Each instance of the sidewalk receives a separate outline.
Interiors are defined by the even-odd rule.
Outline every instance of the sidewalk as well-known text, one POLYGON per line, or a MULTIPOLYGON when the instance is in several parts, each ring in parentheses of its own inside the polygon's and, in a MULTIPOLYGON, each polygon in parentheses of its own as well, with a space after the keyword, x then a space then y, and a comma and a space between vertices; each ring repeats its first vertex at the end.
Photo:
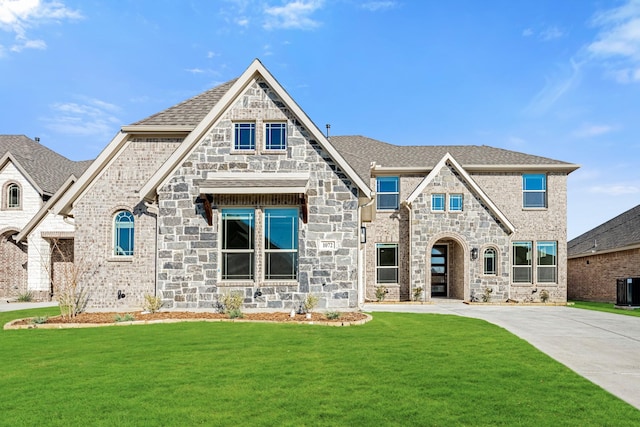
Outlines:
POLYGON ((621 315, 567 307, 531 306, 490 306, 470 305, 460 304, 405 305, 401 304, 364 304, 363 311, 430 313, 457 315, 481 319, 502 327, 523 339, 556 360, 623 400, 640 409, 640 317, 621 315))
POLYGON ((26 309, 45 307, 54 307, 58 305, 58 302, 52 301, 54 302, 15 302, 7 303, 5 299, 0 302, 0 312, 14 311, 26 309))

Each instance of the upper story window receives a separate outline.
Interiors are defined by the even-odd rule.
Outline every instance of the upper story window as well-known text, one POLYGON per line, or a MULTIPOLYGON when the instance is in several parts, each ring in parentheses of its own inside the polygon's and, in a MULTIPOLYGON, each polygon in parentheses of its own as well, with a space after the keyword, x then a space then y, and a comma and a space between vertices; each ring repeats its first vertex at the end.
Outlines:
POLYGON ((255 241, 255 213, 253 209, 222 209, 222 242, 221 246, 222 260, 221 265, 222 269, 221 276, 223 280, 253 280, 255 269, 254 263, 255 241))
POLYGON ((463 211, 463 195, 461 194, 452 194, 450 195, 449 196, 449 210, 452 211, 463 211))
POLYGON ((256 147, 255 142, 255 123, 234 123, 234 150, 255 150, 256 147))
POLYGON ((287 147, 287 140, 286 123, 265 123, 265 150, 285 150, 287 147))
POLYGON ((484 251, 483 258, 483 273, 486 275, 496 275, 496 259, 497 257, 496 250, 492 248, 489 248, 484 251))
POLYGON ((128 211, 119 211, 114 218, 114 256, 132 256, 134 252, 134 217, 132 213, 128 211))
POLYGON ((445 211, 445 194, 442 194, 438 193, 436 194, 432 194, 431 197, 431 210, 434 211, 445 211))
POLYGON ((19 184, 15 183, 10 183, 5 186, 2 196, 2 207, 6 209, 22 209, 21 188, 19 184))
POLYGON ((547 203, 546 191, 547 189, 546 174, 523 174, 523 208, 545 208, 547 203))
POLYGON ((377 209, 379 210, 397 210, 399 206, 399 177, 376 177, 377 209))

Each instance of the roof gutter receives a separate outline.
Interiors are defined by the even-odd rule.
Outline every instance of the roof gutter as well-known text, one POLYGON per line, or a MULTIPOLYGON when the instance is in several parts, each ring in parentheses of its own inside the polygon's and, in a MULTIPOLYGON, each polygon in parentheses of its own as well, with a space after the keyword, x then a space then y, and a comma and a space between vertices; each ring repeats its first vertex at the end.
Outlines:
MULTIPOLYGON (((504 172, 541 171, 564 172, 570 173, 580 168, 580 165, 572 164, 556 164, 516 165, 473 165, 462 165, 460 166, 468 172, 493 172, 497 171, 504 172)), ((371 170, 372 172, 383 173, 429 173, 436 166, 430 167, 402 167, 382 166, 374 164, 371 170)))
POLYGON ((122 132, 133 134, 187 134, 191 132, 195 129, 195 126, 189 125, 130 125, 126 126, 121 127, 122 132))
POLYGON ((574 259, 587 257, 592 256, 601 255, 635 249, 640 249, 640 243, 633 244, 617 248, 610 249, 604 250, 592 250, 588 252, 584 252, 579 254, 569 255, 568 254, 567 259, 574 259))

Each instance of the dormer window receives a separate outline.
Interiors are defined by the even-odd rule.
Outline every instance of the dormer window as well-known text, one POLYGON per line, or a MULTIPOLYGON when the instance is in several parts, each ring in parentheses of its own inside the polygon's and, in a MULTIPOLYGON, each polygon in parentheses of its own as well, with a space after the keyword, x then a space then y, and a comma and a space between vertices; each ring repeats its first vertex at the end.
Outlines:
POLYGON ((255 142, 255 123, 234 123, 234 150, 255 150, 256 147, 255 142))
POLYGON ((14 182, 9 184, 5 185, 4 190, 2 196, 2 208, 7 209, 17 210, 22 209, 21 190, 20 185, 14 182))

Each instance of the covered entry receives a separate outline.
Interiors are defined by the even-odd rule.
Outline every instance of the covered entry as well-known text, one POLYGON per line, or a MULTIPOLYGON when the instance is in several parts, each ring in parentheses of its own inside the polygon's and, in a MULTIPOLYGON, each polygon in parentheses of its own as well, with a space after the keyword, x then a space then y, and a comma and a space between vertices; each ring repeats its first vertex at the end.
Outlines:
POLYGON ((464 248, 455 238, 441 238, 432 245, 429 252, 430 292, 432 298, 443 298, 464 299, 465 275, 465 263, 464 248))

